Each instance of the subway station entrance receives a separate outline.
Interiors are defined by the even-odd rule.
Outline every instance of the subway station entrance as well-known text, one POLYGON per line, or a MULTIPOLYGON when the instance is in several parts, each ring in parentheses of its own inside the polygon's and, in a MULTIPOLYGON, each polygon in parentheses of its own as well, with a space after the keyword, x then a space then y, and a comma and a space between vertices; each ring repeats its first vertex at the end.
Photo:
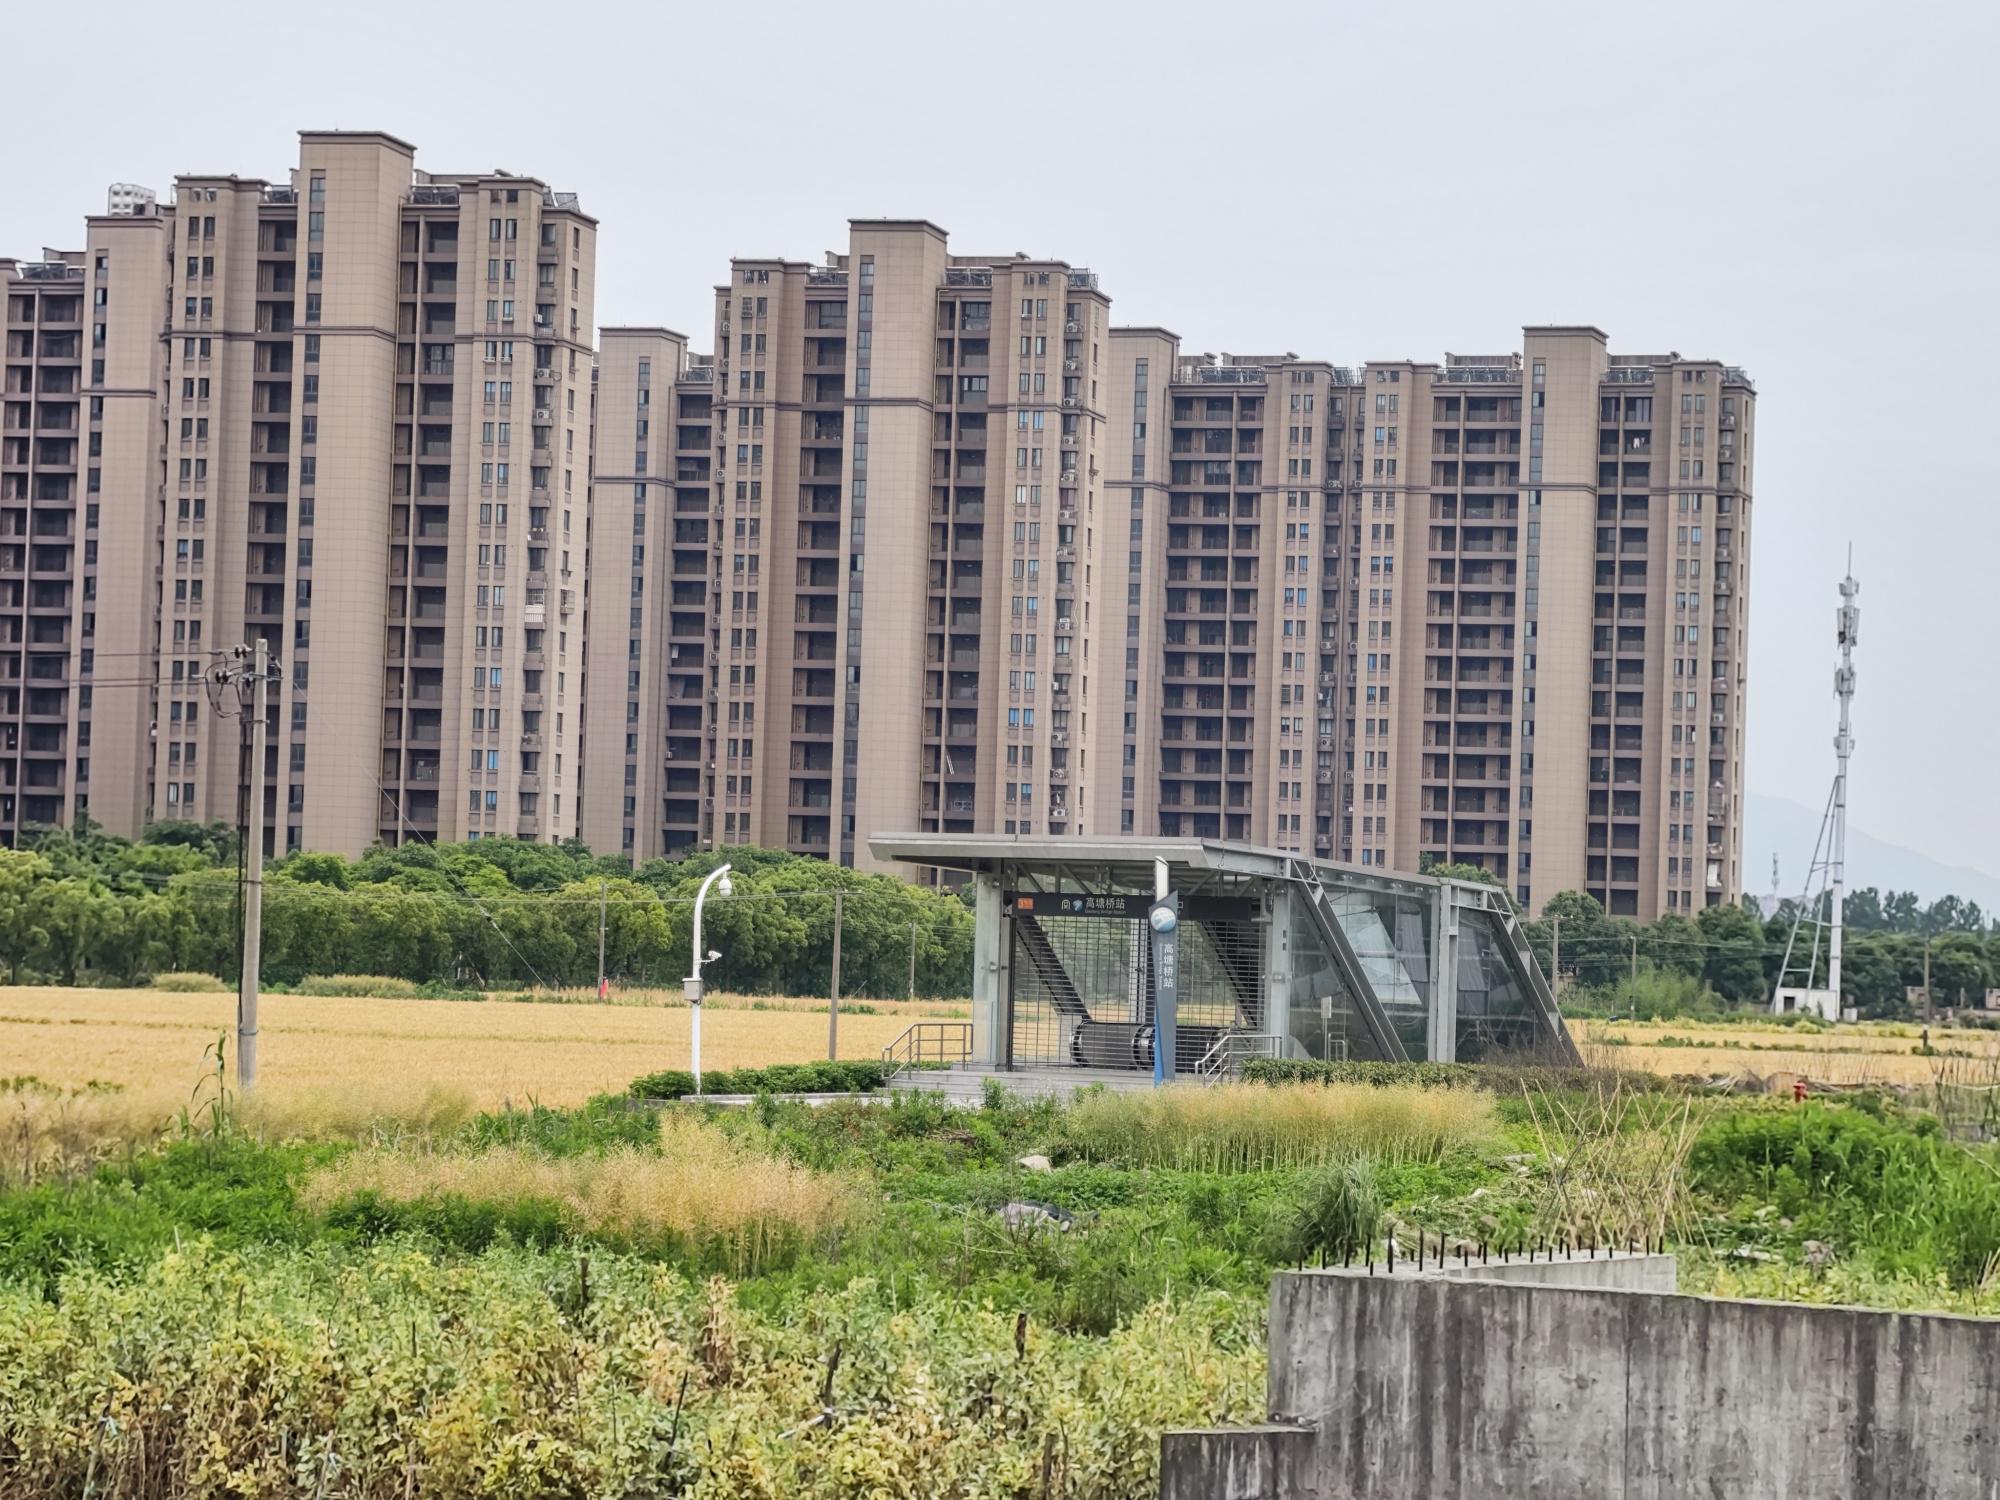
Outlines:
POLYGON ((915 834, 871 838, 875 856, 970 876, 977 918, 969 1064, 987 1070, 1087 1070, 1152 1075, 1162 990, 1174 994, 1171 1056, 1160 1061, 1168 1077, 1226 1077, 1250 1057, 1459 1061, 1508 1060, 1575 1063, 1579 1057, 1504 895, 1486 885, 1325 863, 1288 852, 1212 840, 1091 839, 915 834), (1150 916, 1158 860, 1179 903, 1172 985, 1163 987, 1150 916))

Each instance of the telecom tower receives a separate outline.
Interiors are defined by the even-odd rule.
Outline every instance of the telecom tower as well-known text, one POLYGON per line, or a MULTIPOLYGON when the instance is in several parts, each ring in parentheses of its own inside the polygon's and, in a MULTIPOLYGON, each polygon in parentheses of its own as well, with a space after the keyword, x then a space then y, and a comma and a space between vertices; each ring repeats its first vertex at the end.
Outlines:
POLYGON ((1794 920, 1771 1005, 1774 1014, 1808 1009, 1828 1020, 1838 1020, 1841 1012, 1846 823, 1849 764, 1854 744, 1851 729, 1851 706, 1857 683, 1852 653, 1858 642, 1859 607, 1856 603, 1860 586, 1851 573, 1851 548, 1848 573, 1839 586, 1841 601, 1836 614, 1839 661, 1833 681, 1840 714, 1835 740, 1836 772, 1805 885, 1794 920), (1827 964, 1824 988, 1817 985, 1822 937, 1826 940, 1827 964), (1811 940, 1801 955, 1800 934, 1810 927, 1811 940))

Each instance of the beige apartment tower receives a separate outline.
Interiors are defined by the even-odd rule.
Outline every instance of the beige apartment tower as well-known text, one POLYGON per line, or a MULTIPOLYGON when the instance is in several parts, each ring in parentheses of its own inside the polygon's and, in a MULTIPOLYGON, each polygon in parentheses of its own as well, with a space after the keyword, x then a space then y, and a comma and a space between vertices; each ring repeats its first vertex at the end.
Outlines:
POLYGON ((1743 729, 1754 388, 1742 370, 1672 354, 1613 356, 1595 328, 1528 328, 1522 352, 1343 368, 1282 356, 1180 356, 1173 335, 1152 328, 1117 331, 1118 433, 1133 432, 1132 468, 1108 487, 1130 511, 1130 549, 1105 563, 1100 601, 1125 627, 1120 739, 1100 723, 1096 796, 1118 802, 1120 831, 1239 839, 1377 868, 1456 862, 1485 868, 1532 908, 1559 890, 1586 890, 1615 914, 1647 917, 1738 900, 1741 888, 1743 729))
POLYGON ((1615 356, 1594 328, 1528 328, 1518 353, 1344 366, 1294 355, 1188 355, 1165 328, 1112 328, 1095 276, 1056 260, 958 255, 927 221, 859 220, 822 264, 739 258, 717 294, 714 363, 697 363, 667 330, 608 330, 600 363, 591 582, 590 841, 643 857, 743 842, 865 863, 867 834, 894 830, 1226 837, 1385 870, 1449 861, 1483 867, 1532 908, 1560 889, 1583 889, 1619 915, 1691 910, 1739 898, 1745 621, 1754 389, 1740 370, 1675 354, 1615 356))
POLYGON ((719 587, 713 429, 714 365, 687 356, 685 336, 662 328, 603 328, 595 383, 592 493, 586 617, 587 661, 581 837, 595 850, 635 859, 676 858, 704 847, 713 834, 709 810, 714 708, 720 697, 711 668, 722 619, 715 597, 719 587))
MULTIPOLYGON (((300 162, 287 184, 187 176, 177 182, 169 307, 168 488, 161 630, 200 629, 209 648, 264 635, 285 671, 272 722, 269 809, 277 847, 357 851, 375 840, 569 836, 575 829, 582 709, 582 564, 596 227, 571 198, 524 176, 418 174, 412 146, 380 133, 302 132, 300 162)), ((155 816, 230 816, 237 792, 236 723, 219 720, 189 658, 166 663, 155 816)))
POLYGON ((154 819, 237 817, 242 709, 212 681, 222 655, 262 637, 281 666, 266 767, 272 851, 495 836, 584 840, 634 861, 754 843, 866 866, 870 834, 900 831, 1230 838, 1373 869, 1477 864, 1531 908, 1570 888, 1639 918, 1739 899, 1754 388, 1741 369, 1676 354, 1615 354, 1594 327, 1530 327, 1509 352, 1341 365, 1297 354, 1192 354, 1164 327, 1115 327, 1095 274, 1053 257, 959 254, 929 221, 861 218, 819 263, 739 257, 715 292, 711 356, 665 327, 594 327, 595 224, 570 197, 525 176, 419 172, 408 144, 376 132, 306 132, 286 181, 185 175, 167 204, 122 187, 76 251, 0 263, 7 301, 0 423, 0 839, 87 815, 124 834, 154 819))
MULTIPOLYGON (((637 680, 658 676, 669 732, 646 747, 658 764, 625 768, 593 755, 592 776, 660 777, 632 844, 639 857, 700 844, 764 843, 866 866, 869 831, 917 827, 1069 833, 1094 826, 1090 758, 1095 674, 1091 584, 1110 396, 1109 304, 1091 273, 1057 260, 952 254, 944 230, 921 220, 854 220, 845 246, 820 264, 739 258, 716 297, 714 365, 684 371, 674 401, 672 530, 646 589, 666 594, 665 627, 637 680), (712 484, 713 511, 695 509, 704 477, 712 484), (698 444, 712 432, 712 475, 698 444)), ((600 392, 600 432, 619 434, 600 446, 598 493, 645 487, 622 470, 631 351, 608 336, 600 392)), ((604 714, 648 712, 643 700, 604 714)), ((619 529, 607 512, 598 535, 619 529)), ((592 588, 614 587, 599 569, 592 588)))
POLYGON ((136 211, 88 219, 82 252, 47 251, 34 263, 0 260, 0 292, 5 298, 4 394, 0 394, 0 839, 10 844, 37 826, 68 826, 85 816, 120 832, 134 832, 146 820, 154 678, 154 583, 160 493, 162 269, 167 233, 159 216, 136 211))

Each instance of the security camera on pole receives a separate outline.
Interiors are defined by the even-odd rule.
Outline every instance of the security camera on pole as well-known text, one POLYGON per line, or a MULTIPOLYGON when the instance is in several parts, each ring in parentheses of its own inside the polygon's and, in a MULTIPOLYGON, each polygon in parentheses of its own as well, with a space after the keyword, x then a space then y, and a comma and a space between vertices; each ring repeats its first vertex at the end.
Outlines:
POLYGON ((718 951, 705 951, 703 946, 702 923, 705 902, 712 886, 725 899, 733 895, 733 886, 728 877, 731 866, 725 862, 712 871, 699 888, 695 901, 693 921, 691 971, 685 982, 685 994, 691 1008, 691 1066, 696 1094, 701 1093, 701 1022, 703 991, 701 972, 704 963, 722 957, 718 951))
POLYGON ((1148 915, 1151 932, 1154 988, 1153 1070, 1156 1087, 1170 1081, 1174 1077, 1177 1034, 1177 977, 1179 894, 1170 890, 1167 861, 1155 859, 1155 896, 1148 915))

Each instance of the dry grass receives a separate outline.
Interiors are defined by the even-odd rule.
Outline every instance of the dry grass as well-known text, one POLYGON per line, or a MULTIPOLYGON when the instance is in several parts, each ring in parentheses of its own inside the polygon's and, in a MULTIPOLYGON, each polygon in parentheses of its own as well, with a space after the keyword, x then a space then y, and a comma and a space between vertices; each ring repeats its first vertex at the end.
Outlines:
MULTIPOLYGON (((178 1136, 185 1130, 203 1134, 215 1125, 212 1109, 217 1093, 212 1074, 189 1088, 156 1084, 132 1088, 69 1088, 34 1080, 17 1080, 0 1088, 0 1186, 24 1185, 47 1179, 74 1178, 108 1159, 178 1136)), ((262 1087, 246 1100, 231 1093, 228 1103, 230 1125, 266 1139, 379 1142, 444 1135, 462 1125, 474 1111, 465 1091, 415 1079, 389 1083, 362 1081, 353 1084, 262 1087)))
POLYGON ((667 1233, 697 1246, 720 1247, 738 1272, 752 1271, 779 1244, 836 1231, 856 1222, 866 1199, 852 1182, 764 1155, 696 1118, 669 1113, 663 1121, 659 1153, 627 1147, 596 1155, 553 1157, 516 1147, 493 1147, 477 1153, 368 1148, 348 1155, 310 1178, 303 1195, 307 1205, 321 1210, 358 1192, 372 1192, 397 1203, 451 1196, 477 1202, 515 1203, 526 1198, 555 1202, 591 1231, 643 1238, 667 1233))
POLYGON ((1364 1155, 1387 1161, 1434 1161, 1458 1145, 1481 1141, 1493 1134, 1494 1118, 1490 1097, 1476 1091, 1341 1085, 1287 1085, 1234 1084, 1212 1087, 1190 1085, 1137 1093, 1107 1093, 1080 1099, 1065 1124, 1068 1147, 1081 1156, 1205 1171, 1235 1171, 1296 1168, 1364 1155))
MULTIPOLYGON (((1860 1023, 1814 1032, 1776 1026, 1718 1025, 1680 1022, 1587 1022, 1580 1045, 1592 1065, 1641 1070, 1666 1075, 1746 1075, 1803 1074, 1813 1081, 1846 1086, 1874 1084, 1921 1085, 1933 1083, 1947 1057, 1921 1055, 1921 1027, 1905 1024, 1860 1023)), ((1942 1054, 1968 1054, 1975 1059, 2000 1059, 2000 1032, 1938 1027, 1930 1031, 1931 1046, 1942 1054)))
MULTIPOLYGON (((598 1092, 623 1090, 639 1073, 689 1066, 689 1013, 634 1006, 268 996, 261 1006, 261 1080, 274 1091, 374 1089, 398 1098, 412 1083, 461 1095, 477 1108, 512 1103, 576 1104, 598 1092)), ((164 1089, 176 1106, 204 1071, 203 1051, 233 1027, 234 996, 23 986, 0 989, 0 1068, 66 1087, 111 1083, 141 1092, 164 1089)), ((755 1010, 710 1005, 704 1018, 704 1065, 720 1069, 824 1059, 826 1053, 825 1011, 755 1010)), ((909 1024, 908 1007, 873 1002, 882 1014, 842 1014, 839 1030, 842 1057, 873 1058, 909 1024)))

